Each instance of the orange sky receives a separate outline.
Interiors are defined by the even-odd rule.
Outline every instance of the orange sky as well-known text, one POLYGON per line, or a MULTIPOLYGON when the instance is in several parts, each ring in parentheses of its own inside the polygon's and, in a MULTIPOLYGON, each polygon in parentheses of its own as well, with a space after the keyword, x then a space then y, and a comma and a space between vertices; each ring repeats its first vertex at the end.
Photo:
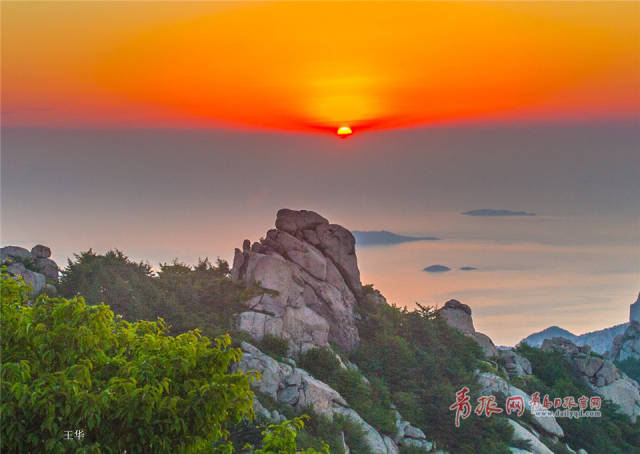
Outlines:
POLYGON ((156 127, 173 126, 227 126, 302 131, 333 131, 345 124, 357 130, 481 120, 557 119, 593 117, 627 118, 640 112, 640 8, 636 2, 501 2, 497 3, 375 2, 212 3, 148 2, 4 3, 2 22, 2 108, 4 125, 156 127))

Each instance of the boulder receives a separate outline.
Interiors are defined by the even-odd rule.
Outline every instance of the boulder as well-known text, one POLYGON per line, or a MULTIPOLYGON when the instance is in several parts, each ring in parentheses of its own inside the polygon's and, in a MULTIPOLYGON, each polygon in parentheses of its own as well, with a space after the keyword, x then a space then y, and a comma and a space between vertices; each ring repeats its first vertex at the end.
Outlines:
POLYGON ((16 246, 7 246, 0 249, 0 262, 4 262, 8 259, 12 259, 27 260, 32 258, 30 251, 24 248, 16 246))
POLYGON ((428 452, 432 451, 435 446, 433 442, 428 441, 423 431, 420 429, 411 425, 411 423, 403 419, 399 412, 395 410, 395 423, 397 431, 394 441, 399 446, 409 448, 417 448, 428 452))
POLYGON ((52 260, 48 258, 36 258, 36 267, 45 275, 47 279, 57 281, 59 277, 59 269, 56 263, 52 260))
POLYGON ((473 324, 471 308, 467 305, 459 302, 453 298, 445 303, 443 307, 439 311, 440 316, 444 318, 447 323, 451 326, 466 334, 470 334, 471 335, 475 333, 475 329, 473 324))
MULTIPOLYGON (((640 386, 637 382, 618 370, 611 360, 592 354, 588 346, 579 347, 568 340, 560 338, 554 338, 550 340, 545 340, 542 345, 542 349, 559 351, 584 381, 597 393, 619 406, 621 411, 629 416, 634 423, 640 414, 640 386)), ((639 324, 632 322, 627 330, 632 330, 632 339, 635 335, 634 331, 639 324)), ((623 345, 624 341, 617 344, 623 345)), ((616 353, 610 356, 616 357, 616 353)))
POLYGON ((563 430, 557 422, 554 416, 544 416, 531 413, 531 396, 524 391, 510 384, 501 377, 489 372, 485 372, 477 374, 477 380, 480 387, 480 393, 486 395, 493 395, 500 396, 504 398, 512 396, 518 396, 523 398, 525 406, 525 410, 530 413, 533 425, 538 429, 548 435, 559 438, 563 438, 564 434, 563 430))
POLYGON ((611 349, 607 356, 613 361, 623 361, 627 359, 640 359, 640 321, 631 321, 625 332, 614 339, 611 349))
POLYGON ((486 358, 493 358, 498 356, 498 351, 495 345, 491 339, 486 335, 482 333, 476 332, 471 335, 475 341, 479 344, 482 349, 486 358))
POLYGON ((443 307, 438 310, 438 314, 446 321, 448 325, 460 331, 464 334, 474 339, 479 344, 487 358, 497 357, 498 350, 490 338, 485 334, 477 332, 474 327, 471 308, 467 305, 462 303, 455 299, 451 299, 445 303, 443 307))
MULTIPOLYGON (((243 352, 242 359, 236 367, 243 372, 256 371, 260 373, 260 378, 252 382, 251 387, 255 390, 266 394, 278 402, 290 405, 299 413, 310 407, 317 413, 332 418, 337 414, 349 418, 361 426, 364 432, 364 438, 371 452, 386 454, 399 454, 398 443, 390 438, 382 435, 362 418, 356 411, 352 409, 341 395, 328 385, 312 377, 308 372, 276 360, 263 353, 256 347, 246 342, 242 342, 240 346, 243 352)), ((403 434, 399 439, 402 446, 416 446, 426 451, 430 451, 434 444, 426 440, 421 430, 411 426, 408 422, 402 420, 401 416, 397 412, 397 422, 403 427, 403 434)), ((265 415, 269 411, 254 401, 254 412, 265 415)), ((270 419, 278 421, 279 415, 270 414, 270 419)))
POLYGON ((247 332, 258 340, 267 333, 288 339, 292 356, 314 347, 327 347, 331 341, 347 351, 353 350, 358 344, 359 338, 355 323, 355 307, 362 288, 355 253, 355 241, 352 234, 341 226, 331 224, 323 217, 311 211, 282 209, 278 212, 275 224, 277 228, 268 231, 264 239, 251 245, 246 239, 241 250, 236 248, 231 276, 233 280, 248 283, 256 283, 267 291, 245 302, 247 310, 236 318, 237 328, 247 332))
POLYGON ((48 247, 40 244, 35 246, 31 249, 31 254, 35 259, 42 258, 49 258, 51 255, 51 249, 48 247))
POLYGON ((554 454, 551 450, 534 435, 525 428, 513 420, 508 418, 508 422, 514 430, 513 439, 518 440, 528 441, 530 444, 530 452, 534 454, 554 454))
MULTIPOLYGON (((433 449, 434 444, 426 439, 423 432, 406 421, 396 412, 397 417, 396 424, 402 429, 396 441, 379 433, 354 410, 350 408, 342 396, 326 384, 316 379, 305 371, 280 362, 266 355, 250 344, 243 342, 240 346, 244 353, 242 360, 237 367, 244 372, 257 371, 261 373, 261 378, 252 383, 253 389, 269 395, 278 402, 289 404, 298 412, 302 412, 305 408, 310 407, 316 412, 330 418, 337 414, 351 419, 361 426, 364 432, 364 438, 371 451, 384 454, 399 454, 399 446, 413 446, 428 452, 433 449)), ((257 413, 264 414, 266 410, 261 405, 254 403, 254 409, 257 413)))
POLYGON ((10 263, 7 267, 7 272, 15 276, 18 275, 22 275, 26 270, 26 269, 23 263, 19 262, 14 262, 16 263, 10 263))
POLYGON ((506 350, 500 350, 498 356, 504 363, 504 367, 510 376, 524 376, 532 374, 532 367, 530 361, 526 358, 517 353, 511 349, 506 350))
POLYGON ((384 434, 383 439, 383 440, 385 444, 387 454, 400 454, 400 450, 396 444, 389 436, 385 435, 384 434))
POLYGON ((46 291, 47 295, 56 295, 55 285, 47 284, 47 280, 57 281, 59 277, 59 270, 57 264, 52 260, 47 257, 51 255, 50 249, 47 246, 37 245, 30 251, 24 248, 16 246, 7 246, 0 249, 0 263, 7 265, 7 272, 15 277, 21 276, 26 284, 31 288, 31 295, 34 296, 46 291))
POLYGON ((24 270, 21 274, 24 281, 31 289, 32 294, 36 295, 42 292, 45 288, 46 283, 46 279, 44 275, 39 273, 34 272, 29 270, 24 270))
POLYGON ((621 411, 630 417, 634 423, 640 414, 640 387, 636 381, 624 375, 622 378, 618 379, 611 383, 601 387, 596 388, 596 391, 603 397, 610 400, 619 406, 621 411))
POLYGON ((630 305, 630 314, 629 321, 632 322, 640 322, 640 292, 636 301, 630 305))
POLYGON ((46 282, 45 275, 26 269, 23 263, 17 262, 8 264, 7 269, 8 273, 15 277, 21 276, 25 284, 31 288, 31 295, 37 295, 45 290, 46 282))

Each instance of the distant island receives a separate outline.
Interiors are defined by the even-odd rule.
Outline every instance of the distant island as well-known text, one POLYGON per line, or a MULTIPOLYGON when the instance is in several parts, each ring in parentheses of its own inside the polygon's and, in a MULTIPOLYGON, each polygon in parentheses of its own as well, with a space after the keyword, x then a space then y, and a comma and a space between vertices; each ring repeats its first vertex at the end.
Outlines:
POLYGON ((459 269, 463 271, 468 271, 477 270, 477 268, 476 267, 468 266, 459 267, 461 268, 459 269))
POLYGON ((426 272, 435 273, 446 272, 452 270, 448 267, 443 265, 439 265, 435 264, 437 265, 432 265, 427 267, 422 270, 426 272))
POLYGON ((461 213, 461 214, 471 216, 487 217, 508 216, 534 216, 537 214, 523 211, 516 211, 500 209, 477 209, 473 210, 461 213))
POLYGON ((401 235, 386 231, 352 231, 353 234, 356 240, 356 245, 361 246, 388 245, 419 241, 436 241, 440 239, 436 237, 414 237, 401 235))

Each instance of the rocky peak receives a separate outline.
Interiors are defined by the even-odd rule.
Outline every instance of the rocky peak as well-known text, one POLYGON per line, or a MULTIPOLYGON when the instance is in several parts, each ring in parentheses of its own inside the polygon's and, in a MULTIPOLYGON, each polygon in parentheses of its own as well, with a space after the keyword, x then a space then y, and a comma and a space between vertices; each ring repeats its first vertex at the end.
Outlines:
POLYGON ((640 292, 636 301, 630 305, 630 322, 640 322, 640 292))
POLYGON ((51 251, 49 247, 42 245, 36 245, 30 250, 17 246, 7 246, 0 249, 0 264, 5 265, 8 273, 14 276, 21 276, 26 284, 31 288, 32 294, 36 295, 44 291, 52 294, 56 294, 56 288, 50 281, 57 282, 59 275, 59 268, 55 261, 50 259, 51 251))
POLYGON ((589 354, 591 351, 591 347, 588 345, 579 346, 573 343, 572 341, 562 337, 552 337, 554 338, 544 340, 541 347, 544 350, 552 350, 560 352, 566 356, 571 357, 581 354, 589 354))
POLYGON ((464 334, 473 338, 482 348, 486 357, 496 357, 498 353, 497 349, 491 339, 486 335, 475 330, 473 322, 471 308, 467 305, 462 303, 455 299, 451 299, 445 303, 443 307, 438 310, 439 315, 446 321, 448 325, 460 331, 464 334))
POLYGON ((473 335, 475 331, 471 314, 472 314, 471 308, 467 305, 460 302, 454 299, 451 299, 445 303, 443 307, 439 311, 440 315, 446 320, 449 325, 463 332, 463 333, 473 335))
POLYGON ((625 332, 615 338, 608 356, 613 361, 623 361, 627 359, 640 359, 640 321, 632 321, 625 332))
POLYGON ((282 209, 276 215, 275 229, 267 231, 265 238, 252 244, 249 240, 244 240, 242 250, 235 249, 232 279, 250 284, 255 282, 268 291, 245 302, 248 309, 237 317, 237 327, 259 340, 267 333, 289 339, 291 353, 296 354, 313 347, 323 347, 333 342, 346 350, 351 350, 357 346, 359 338, 355 325, 354 308, 362 288, 355 250, 355 240, 350 231, 329 221, 313 211, 282 209))

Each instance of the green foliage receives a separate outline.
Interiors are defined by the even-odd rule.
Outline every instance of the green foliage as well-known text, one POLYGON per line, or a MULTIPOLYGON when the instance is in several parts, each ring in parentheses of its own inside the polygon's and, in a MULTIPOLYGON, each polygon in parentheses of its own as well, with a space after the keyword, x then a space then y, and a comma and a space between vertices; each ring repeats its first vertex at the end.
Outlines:
POLYGON ((616 362, 616 366, 630 377, 640 383, 640 359, 636 358, 628 358, 623 361, 616 362))
POLYGON ((308 448, 303 451, 298 451, 296 440, 298 432, 304 427, 304 421, 309 416, 301 416, 276 425, 270 425, 263 433, 262 448, 252 451, 254 454, 294 454, 298 453, 311 454, 329 454, 329 449, 327 445, 323 444, 322 448, 318 450, 312 448, 308 448))
POLYGON ((2 273, 0 283, 2 287, 2 443, 11 452, 66 452, 71 449, 81 452, 179 452, 190 452, 226 437, 227 427, 252 414, 252 394, 249 389, 250 377, 242 373, 230 373, 230 365, 241 358, 241 350, 231 348, 229 335, 217 338, 213 344, 196 330, 175 337, 169 336, 162 321, 129 323, 116 317, 106 305, 87 306, 82 298, 65 299, 40 296, 31 307, 24 305, 24 291, 20 283, 2 273), (63 440, 64 430, 83 430, 83 440, 63 440))
MULTIPOLYGON (((565 440, 573 449, 582 448, 588 452, 625 453, 640 453, 640 427, 638 423, 632 424, 628 417, 620 413, 618 408, 606 399, 601 408, 602 416, 598 418, 557 418, 565 434, 565 440)), ((542 350, 522 343, 518 348, 518 352, 529 359, 534 374, 537 378, 520 383, 528 393, 539 392, 543 395, 548 394, 551 398, 556 397, 573 396, 577 398, 583 395, 589 397, 595 394, 577 375, 559 352, 542 350)))
POLYGON ((289 344, 287 339, 269 334, 265 334, 257 345, 262 351, 277 359, 288 356, 288 350, 289 344))
POLYGON ((352 454, 372 454, 365 440, 365 432, 359 423, 345 416, 336 415, 331 419, 325 416, 316 414, 311 408, 305 408, 304 413, 309 415, 310 419, 304 431, 300 433, 300 438, 299 442, 300 446, 320 449, 323 444, 327 444, 331 453, 336 454, 344 454, 343 437, 352 454))
POLYGON ((396 434, 395 418, 391 408, 391 396, 384 381, 374 377, 368 384, 358 370, 350 368, 342 368, 334 353, 327 349, 312 349, 299 357, 299 365, 320 380, 328 384, 342 395, 356 412, 371 425, 380 431, 392 435, 396 434))
POLYGON ((340 363, 335 354, 329 348, 313 348, 301 355, 298 360, 298 365, 319 380, 324 381, 337 374, 340 369, 340 363))
POLYGON ((117 249, 102 255, 96 254, 90 250, 75 256, 75 260, 69 262, 62 274, 59 290, 64 297, 82 295, 89 304, 105 303, 127 320, 154 319, 160 317, 164 319, 172 333, 181 333, 198 327, 208 336, 216 336, 231 331, 231 321, 234 314, 241 310, 240 303, 255 294, 258 289, 233 282, 229 279, 229 264, 219 259, 214 266, 206 258, 193 267, 178 262, 160 265, 160 270, 156 275, 148 264, 134 262, 117 249))
POLYGON ((42 272, 42 268, 38 265, 36 260, 31 256, 25 257, 8 257, 4 259, 4 263, 21 263, 28 270, 40 273, 42 272))
POLYGON ((457 453, 507 453, 512 431, 503 418, 486 418, 472 417, 462 422, 461 427, 456 429, 454 423, 454 413, 448 409, 455 399, 455 392, 464 386, 470 387, 473 395, 477 395, 474 372, 483 358, 482 350, 477 343, 448 326, 432 309, 420 306, 416 311, 402 310, 394 306, 371 304, 361 300, 360 309, 362 320, 358 326, 361 340, 359 349, 352 355, 352 359, 372 383, 380 383, 379 388, 395 390, 391 398, 403 416, 424 431, 428 439, 435 440, 438 446, 457 453))

